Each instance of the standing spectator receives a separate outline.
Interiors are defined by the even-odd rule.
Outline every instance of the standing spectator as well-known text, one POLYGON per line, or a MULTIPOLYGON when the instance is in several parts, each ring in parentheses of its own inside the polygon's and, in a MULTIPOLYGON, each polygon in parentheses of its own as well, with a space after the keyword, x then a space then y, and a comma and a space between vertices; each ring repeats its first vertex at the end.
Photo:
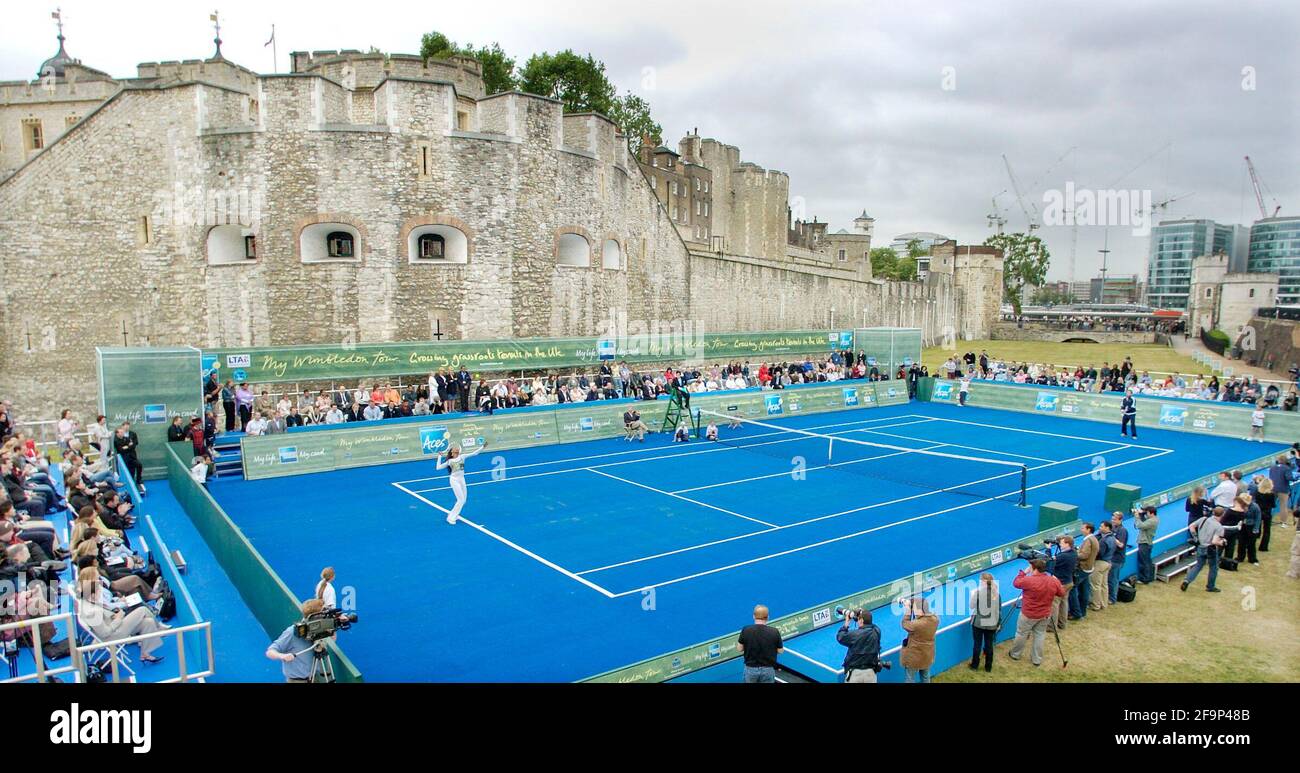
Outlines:
POLYGON ((57 424, 57 438, 61 452, 67 452, 74 442, 76 433, 81 427, 80 423, 72 414, 71 409, 64 409, 57 424))
POLYGON ((131 429, 130 422, 125 422, 117 428, 113 442, 114 452, 121 457, 132 477, 135 481, 142 495, 147 493, 142 479, 143 470, 137 454, 138 446, 138 437, 131 429))
POLYGON ((1117 511, 1112 514, 1111 523, 1111 532, 1114 542, 1114 551, 1111 558, 1107 581, 1109 605, 1117 604, 1118 587, 1127 559, 1127 551, 1129 538, 1127 529, 1123 525, 1123 514, 1117 511))
POLYGON ((900 655, 900 662, 905 671, 907 683, 930 683, 930 671, 935 659, 935 642, 938 626, 938 617, 930 611, 928 603, 924 597, 918 596, 906 599, 903 603, 903 614, 902 627, 908 634, 900 655))
POLYGON ((235 388, 232 380, 227 379, 221 390, 220 394, 224 415, 224 427, 226 432, 230 432, 234 430, 236 418, 237 405, 235 399, 235 388))
POLYGON ((205 437, 204 426, 198 417, 192 418, 188 434, 195 457, 205 455, 207 447, 207 442, 205 437))
POLYGON ((187 428, 182 425, 182 418, 180 415, 173 416, 167 431, 167 439, 169 443, 182 441, 186 439, 187 435, 187 428))
POLYGON ((783 642, 780 632, 775 628, 768 625, 769 609, 762 604, 754 606, 752 623, 741 630, 737 644, 737 650, 744 655, 744 683, 775 683, 775 669, 778 655, 783 652, 783 642))
POLYGON ((1057 540, 1058 550, 1055 560, 1052 565, 1051 574, 1058 579, 1065 591, 1065 595, 1057 598, 1054 603, 1050 624, 1058 630, 1064 630, 1069 614, 1069 594, 1073 587, 1075 574, 1078 562, 1078 555, 1075 549, 1073 537, 1068 535, 1063 535, 1057 540))
POLYGON ((1245 515, 1240 525, 1240 530, 1237 542, 1235 558, 1238 562, 1247 561, 1252 565, 1259 566, 1256 550, 1256 542, 1261 530, 1262 510, 1249 493, 1241 495, 1240 499, 1245 502, 1245 515))
POLYGON ((87 428, 89 439, 89 445, 96 450, 102 455, 107 455, 111 445, 112 434, 106 426, 104 415, 97 415, 96 421, 87 428))
POLYGON ((1151 584, 1155 578, 1155 571, 1152 554, 1155 538, 1159 523, 1157 509, 1153 506, 1149 505, 1135 513, 1135 528, 1138 533, 1138 581, 1144 584, 1151 584))
POLYGON ((1094 564, 1094 570, 1091 577, 1091 594, 1093 603, 1088 607, 1094 611, 1101 611, 1109 605, 1109 589, 1108 582, 1114 554, 1114 540, 1110 527, 1110 522, 1102 520, 1100 524, 1100 529, 1097 535, 1098 551, 1094 564))
POLYGON ((246 428, 252 417, 252 405, 255 399, 253 391, 248 387, 247 383, 242 383, 235 389, 235 400, 238 411, 240 425, 240 429, 246 428))
POLYGON ((465 366, 463 365, 455 377, 458 397, 459 401, 459 412, 469 412, 469 402, 473 386, 472 377, 465 366))
POLYGON ((1246 519, 1248 504, 1243 495, 1239 495, 1234 500, 1231 508, 1225 510, 1220 521, 1225 530, 1225 543, 1220 555, 1226 558, 1233 558, 1242 532, 1242 526, 1246 519))
POLYGON ((1066 595, 1064 588, 1056 577, 1046 572, 1046 562, 1042 559, 1034 559, 1030 564, 1030 574, 1021 569, 1012 584, 1022 591, 1020 616, 1017 625, 1016 636, 1007 657, 1018 661, 1031 634, 1033 638, 1030 653, 1031 664, 1039 667, 1042 662, 1043 641, 1056 599, 1066 595))
POLYGON ((870 610, 864 609, 850 611, 846 610, 843 619, 843 624, 836 636, 838 642, 847 648, 842 667, 845 674, 845 683, 877 683, 881 636, 881 629, 873 623, 870 610), (850 620, 854 621, 856 628, 850 628, 850 620))
POLYGON ((1276 495, 1277 509, 1279 520, 1279 524, 1284 526, 1290 522, 1291 518, 1290 494, 1291 490, 1293 468, 1287 456, 1281 455, 1276 458, 1274 465, 1270 467, 1268 474, 1273 490, 1276 495))
POLYGON ((1200 518, 1189 527, 1197 542, 1197 556, 1196 563, 1189 572, 1187 577, 1181 584, 1180 589, 1185 592, 1205 566, 1209 566, 1206 592, 1221 592, 1215 585, 1219 569, 1220 550, 1226 544, 1225 529, 1221 522, 1225 511, 1222 507, 1216 507, 1213 515, 1200 518))
POLYGON ((965 406, 970 388, 971 380, 970 374, 962 374, 959 387, 959 406, 965 406))
POLYGON ((972 653, 969 668, 974 671, 978 668, 981 651, 984 657, 984 671, 990 672, 992 667, 995 639, 1001 624, 1001 608, 1000 589, 992 574, 984 571, 980 577, 980 582, 976 589, 972 591, 969 602, 973 642, 972 653))
POLYGON ((1077 565, 1074 585, 1070 593, 1070 620, 1080 620, 1084 618, 1090 606, 1092 582, 1092 577, 1095 571, 1095 560, 1099 550, 1099 542, 1094 533, 1095 527, 1089 522, 1084 522, 1081 526, 1084 537, 1082 544, 1078 547, 1077 565))
POLYGON ((1261 510, 1259 552, 1268 552, 1271 529, 1272 514, 1278 500, 1272 481, 1268 476, 1260 475, 1255 478, 1253 501, 1261 510))
MULTIPOLYGON (((1214 505, 1213 501, 1207 498, 1206 489, 1201 486, 1196 486, 1185 502, 1188 526, 1205 516, 1212 513, 1214 505)), ((1188 541, 1194 543, 1196 539, 1189 535, 1188 541)))

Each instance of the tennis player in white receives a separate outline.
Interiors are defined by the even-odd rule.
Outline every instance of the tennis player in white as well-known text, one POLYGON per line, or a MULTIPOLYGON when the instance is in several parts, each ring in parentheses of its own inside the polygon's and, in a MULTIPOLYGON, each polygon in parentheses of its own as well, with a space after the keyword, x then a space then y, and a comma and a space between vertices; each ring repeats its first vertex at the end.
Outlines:
POLYGON ((449 481, 456 498, 456 503, 448 514, 446 519, 449 524, 456 524, 460 513, 467 499, 467 486, 465 480, 464 468, 465 460, 481 452, 486 446, 486 439, 482 445, 477 446, 474 450, 464 454, 458 445, 452 445, 447 452, 438 454, 437 470, 449 469, 449 481))

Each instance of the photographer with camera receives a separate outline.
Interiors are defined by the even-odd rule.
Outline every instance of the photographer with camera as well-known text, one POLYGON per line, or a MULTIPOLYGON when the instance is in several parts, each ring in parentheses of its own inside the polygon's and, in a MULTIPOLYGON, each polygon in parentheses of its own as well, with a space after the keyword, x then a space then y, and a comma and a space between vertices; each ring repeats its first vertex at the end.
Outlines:
POLYGON ((903 616, 902 627, 907 633, 900 656, 900 662, 905 670, 905 680, 909 683, 917 681, 924 683, 930 683, 930 671, 935 659, 935 643, 939 619, 929 608, 928 601, 922 596, 909 597, 903 601, 903 616))
POLYGON ((1144 584, 1151 584, 1155 578, 1155 569, 1152 554, 1159 522, 1156 506, 1149 505, 1143 508, 1134 508, 1134 523, 1138 536, 1138 581, 1144 584))
POLYGON ((1021 611, 1013 644, 1008 654, 1012 660, 1020 660, 1026 642, 1032 633, 1033 638, 1030 659, 1034 666, 1040 666, 1042 662, 1042 651, 1049 618, 1053 611, 1056 599, 1066 596, 1066 592, 1058 579, 1047 572, 1047 560, 1035 557, 1030 563, 1030 571, 1028 575, 1022 568, 1013 581, 1013 586, 1021 590, 1021 611))
MULTIPOLYGON (((306 683, 312 681, 314 653, 315 642, 298 635, 299 625, 295 623, 287 628, 266 651, 267 658, 281 662, 283 674, 287 683, 306 683)), ((323 602, 316 597, 301 604, 301 613, 304 619, 310 619, 321 614, 325 608, 323 602)))
POLYGON ((881 629, 873 623, 871 612, 866 609, 859 608, 850 610, 838 609, 843 619, 843 624, 836 636, 837 641, 848 649, 842 665, 845 675, 845 683, 876 683, 879 670, 884 667, 879 660, 881 636, 881 629), (856 624, 856 628, 850 628, 850 620, 856 624))

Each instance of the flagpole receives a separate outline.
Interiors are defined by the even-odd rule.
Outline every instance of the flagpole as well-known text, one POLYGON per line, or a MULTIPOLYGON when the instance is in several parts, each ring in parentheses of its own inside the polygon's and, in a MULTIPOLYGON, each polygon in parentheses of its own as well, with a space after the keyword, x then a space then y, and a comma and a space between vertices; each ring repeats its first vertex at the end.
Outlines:
POLYGON ((276 74, 278 74, 278 45, 275 39, 275 26, 273 23, 272 28, 272 34, 271 38, 273 51, 273 67, 276 74))

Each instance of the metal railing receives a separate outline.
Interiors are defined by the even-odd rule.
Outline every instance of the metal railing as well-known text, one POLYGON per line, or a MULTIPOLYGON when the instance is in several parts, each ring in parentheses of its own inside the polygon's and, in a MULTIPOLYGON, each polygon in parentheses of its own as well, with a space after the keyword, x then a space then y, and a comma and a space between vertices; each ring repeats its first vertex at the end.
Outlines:
MULTIPOLYGON (((85 662, 89 660, 86 654, 107 649, 111 681, 115 683, 122 681, 121 674, 123 666, 117 654, 117 650, 130 644, 138 644, 145 641, 175 637, 179 671, 178 677, 160 680, 156 683, 180 683, 190 681, 201 681, 215 673, 215 659, 212 644, 211 622, 205 621, 188 625, 125 638, 103 641, 97 640, 85 645, 74 648, 75 658, 78 662, 85 662), (201 631, 206 653, 206 667, 199 671, 189 672, 185 648, 185 634, 190 633, 198 635, 201 631)), ((135 681, 133 672, 127 681, 135 681)))
MULTIPOLYGON (((35 673, 21 674, 0 680, 0 684, 28 682, 34 681, 42 683, 48 682, 50 678, 65 674, 75 674, 74 679, 80 681, 83 672, 79 655, 75 649, 71 650, 72 660, 67 666, 47 667, 42 646, 47 643, 42 640, 40 627, 47 623, 54 624, 60 622, 64 623, 64 632, 69 642, 76 641, 76 627, 74 616, 69 611, 40 617, 0 624, 0 634, 11 630, 30 629, 33 659, 35 663, 35 673)), ((7 660, 8 655, 0 654, 0 660, 7 660)), ((18 657, 16 652, 12 657, 18 657)))

